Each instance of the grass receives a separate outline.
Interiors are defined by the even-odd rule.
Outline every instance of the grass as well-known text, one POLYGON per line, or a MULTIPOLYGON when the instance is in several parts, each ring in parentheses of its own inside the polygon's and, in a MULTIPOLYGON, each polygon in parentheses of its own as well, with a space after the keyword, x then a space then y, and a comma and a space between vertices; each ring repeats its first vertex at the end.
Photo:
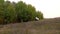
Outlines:
POLYGON ((4 25, 0 25, 0 34, 60 34, 60 18, 55 18, 53 19, 46 19, 38 21, 25 22, 21 23, 17 23, 4 25))

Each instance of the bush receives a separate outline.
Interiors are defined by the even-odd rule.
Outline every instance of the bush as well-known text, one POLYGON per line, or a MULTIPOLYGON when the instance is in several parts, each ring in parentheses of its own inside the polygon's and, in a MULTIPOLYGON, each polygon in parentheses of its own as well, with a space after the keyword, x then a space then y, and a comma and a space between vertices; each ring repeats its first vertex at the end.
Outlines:
POLYGON ((0 18, 0 23, 6 24, 9 23, 20 22, 24 21, 22 22, 33 21, 34 21, 37 16, 39 19, 43 19, 43 13, 39 12, 41 11, 36 11, 35 7, 29 4, 28 5, 22 1, 17 2, 19 3, 12 2, 12 3, 9 1, 4 1, 4 2, 0 4, 0 14, 1 20, 0 18))

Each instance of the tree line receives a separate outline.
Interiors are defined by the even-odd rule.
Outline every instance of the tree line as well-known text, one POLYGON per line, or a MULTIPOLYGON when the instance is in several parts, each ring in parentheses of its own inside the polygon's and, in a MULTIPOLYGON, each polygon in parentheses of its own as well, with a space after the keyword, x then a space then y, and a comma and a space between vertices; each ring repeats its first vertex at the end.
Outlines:
POLYGON ((20 22, 33 21, 34 21, 36 16, 37 17, 40 19, 43 19, 43 13, 40 11, 36 11, 35 7, 30 4, 27 4, 22 1, 16 2, 18 3, 8 1, 0 0, 0 24, 4 24, 11 23, 20 22))

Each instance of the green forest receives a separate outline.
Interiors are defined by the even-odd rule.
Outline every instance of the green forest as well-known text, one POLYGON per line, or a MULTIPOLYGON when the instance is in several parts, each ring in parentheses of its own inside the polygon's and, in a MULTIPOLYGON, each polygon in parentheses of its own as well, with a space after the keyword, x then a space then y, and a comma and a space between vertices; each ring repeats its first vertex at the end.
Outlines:
POLYGON ((17 2, 12 2, 8 1, 0 0, 0 24, 6 24, 11 23, 24 22, 31 21, 35 21, 35 18, 38 17, 40 21, 42 18, 43 20, 43 13, 41 11, 37 11, 35 7, 30 4, 26 4, 25 2, 21 1, 20 1, 16 3, 17 2))

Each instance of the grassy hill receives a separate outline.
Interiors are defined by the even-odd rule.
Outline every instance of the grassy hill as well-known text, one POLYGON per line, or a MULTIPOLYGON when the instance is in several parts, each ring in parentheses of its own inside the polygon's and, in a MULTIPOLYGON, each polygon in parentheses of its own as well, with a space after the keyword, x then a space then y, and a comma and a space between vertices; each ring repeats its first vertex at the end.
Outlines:
POLYGON ((54 18, 52 19, 46 19, 38 21, 25 22, 19 23, 10 24, 4 25, 0 25, 0 34, 60 34, 60 18, 54 18))

